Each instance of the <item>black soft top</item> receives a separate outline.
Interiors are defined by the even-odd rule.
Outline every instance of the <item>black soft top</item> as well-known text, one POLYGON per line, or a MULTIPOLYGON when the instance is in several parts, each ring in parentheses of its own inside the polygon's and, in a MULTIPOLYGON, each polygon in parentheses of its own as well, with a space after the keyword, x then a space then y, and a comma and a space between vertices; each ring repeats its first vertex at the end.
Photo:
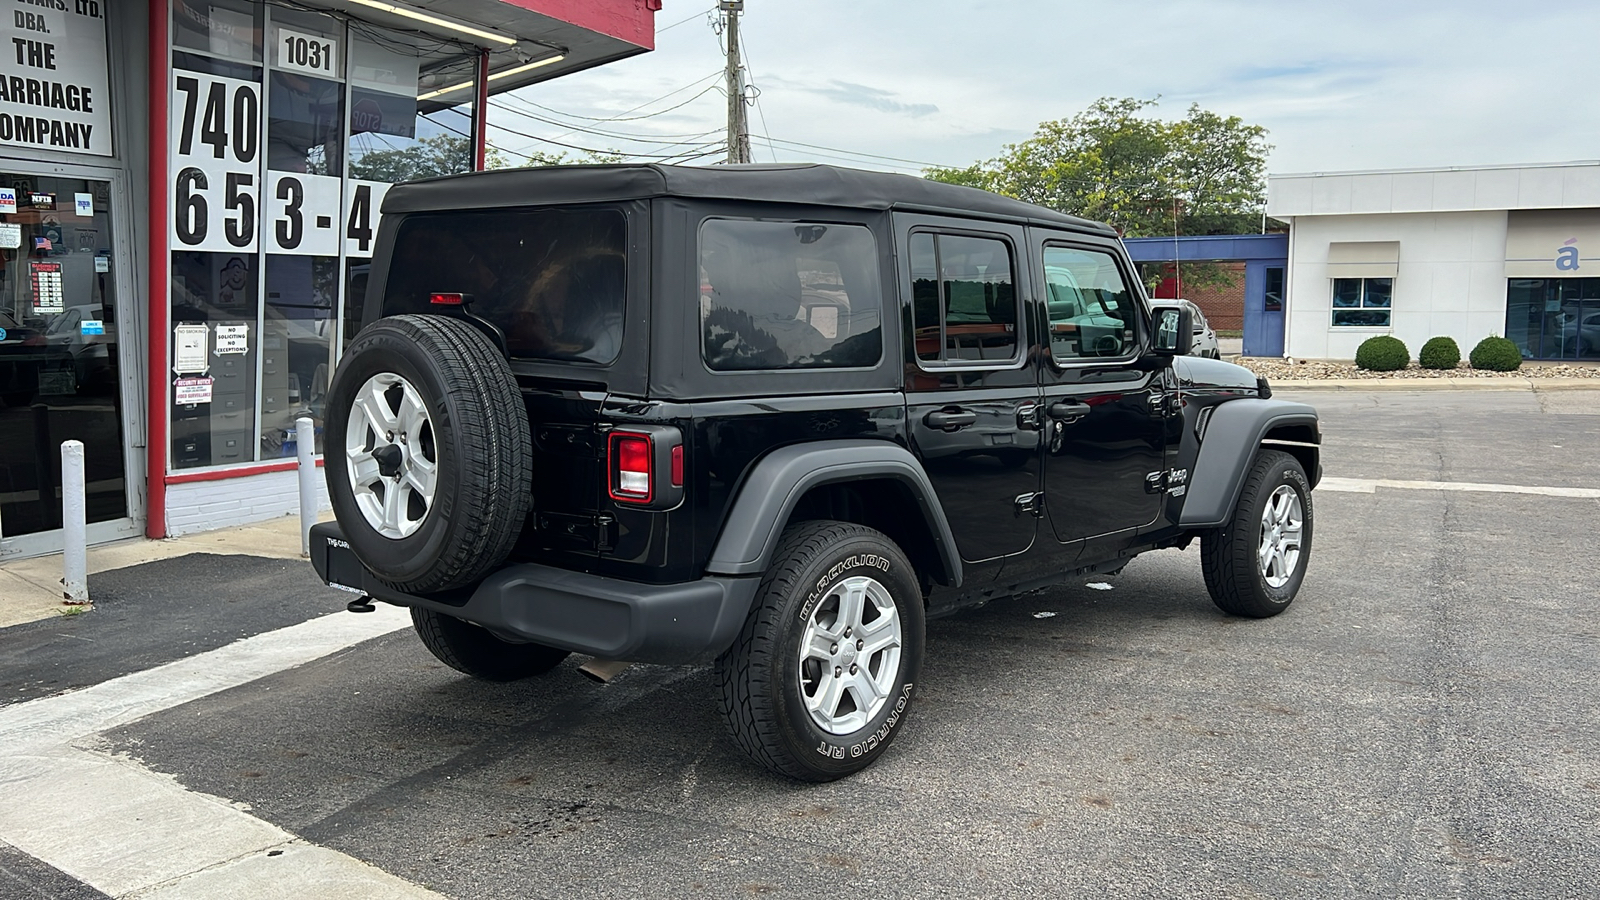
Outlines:
POLYGON ((1018 221, 1115 235, 1109 226, 978 189, 932 181, 914 176, 868 171, 818 164, 769 164, 704 167, 649 164, 530 167, 447 176, 398 185, 387 193, 382 208, 388 214, 427 211, 615 201, 672 196, 690 198, 819 205, 860 209, 900 209, 981 216, 985 218, 1018 221))

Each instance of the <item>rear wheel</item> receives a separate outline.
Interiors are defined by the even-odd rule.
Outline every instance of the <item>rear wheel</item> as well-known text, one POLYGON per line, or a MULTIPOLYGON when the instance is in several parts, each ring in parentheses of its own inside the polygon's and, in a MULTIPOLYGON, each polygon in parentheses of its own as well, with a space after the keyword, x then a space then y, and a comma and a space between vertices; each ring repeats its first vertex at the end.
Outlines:
POLYGON ((435 657, 453 669, 484 680, 506 682, 543 674, 555 668, 569 655, 568 651, 531 643, 518 643, 505 640, 480 626, 427 609, 412 607, 411 612, 414 627, 420 639, 435 657))
POLYGON ((736 643, 716 661, 722 712, 737 743, 757 762, 776 773, 800 780, 819 782, 838 779, 869 766, 881 756, 904 720, 923 657, 924 610, 915 572, 901 550, 885 535, 865 526, 835 521, 812 521, 788 529, 758 591, 755 605, 736 643))
POLYGON ((404 315, 382 319, 360 331, 329 385, 325 474, 332 506, 351 549, 373 573, 401 590, 413 593, 438 591, 473 583, 505 559, 518 537, 531 504, 531 444, 525 406, 507 361, 482 333, 465 321, 439 316, 404 315))
POLYGON ((1280 451, 1261 451, 1247 475, 1230 522, 1202 537, 1202 567, 1208 591, 1216 605, 1229 614, 1260 618, 1276 615, 1288 607, 1301 586, 1310 557, 1313 523, 1311 485, 1298 459, 1280 451))

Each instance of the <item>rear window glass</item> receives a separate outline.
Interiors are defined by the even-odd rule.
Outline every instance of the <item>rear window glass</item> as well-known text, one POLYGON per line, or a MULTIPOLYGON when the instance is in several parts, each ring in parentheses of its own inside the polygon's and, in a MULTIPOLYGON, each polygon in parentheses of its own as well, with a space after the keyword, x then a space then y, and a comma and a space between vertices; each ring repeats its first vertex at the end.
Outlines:
POLYGON ((881 288, 875 239, 867 226, 853 225, 712 219, 701 226, 699 250, 700 300, 704 360, 713 371, 870 367, 881 358, 881 288))
POLYGON ((502 328, 513 357, 611 363, 621 347, 625 299, 626 219, 619 209, 567 209, 498 210, 411 215, 399 226, 382 308, 385 315, 430 312, 432 292, 471 294, 471 312, 502 328))

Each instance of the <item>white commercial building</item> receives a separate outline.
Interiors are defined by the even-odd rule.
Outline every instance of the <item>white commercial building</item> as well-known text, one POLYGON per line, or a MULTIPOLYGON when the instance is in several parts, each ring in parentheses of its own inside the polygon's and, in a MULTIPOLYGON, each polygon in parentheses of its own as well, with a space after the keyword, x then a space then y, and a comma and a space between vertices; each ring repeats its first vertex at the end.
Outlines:
POLYGON ((1285 356, 1350 360, 1361 342, 1376 334, 1391 334, 1403 340, 1414 356, 1425 340, 1440 335, 1455 338, 1464 354, 1483 337, 1502 334, 1516 342, 1527 359, 1600 359, 1600 160, 1557 164, 1276 175, 1269 176, 1268 215, 1291 224, 1287 280, 1285 356))

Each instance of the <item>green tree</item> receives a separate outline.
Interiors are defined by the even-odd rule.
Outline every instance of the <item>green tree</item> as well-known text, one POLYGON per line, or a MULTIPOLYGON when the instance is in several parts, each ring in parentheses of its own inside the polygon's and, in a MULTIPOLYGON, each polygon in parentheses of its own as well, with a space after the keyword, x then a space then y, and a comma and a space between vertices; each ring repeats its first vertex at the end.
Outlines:
MULTIPOLYGON (((625 156, 616 150, 598 151, 586 151, 582 157, 569 158, 565 150, 553 153, 534 150, 520 165, 526 167, 586 164, 595 165, 621 163, 625 156)), ((510 166, 508 159, 502 166, 489 166, 492 168, 510 166)))
POLYGON ((1007 146, 998 157, 963 168, 933 168, 923 173, 930 179, 979 187, 1080 216, 1108 222, 1130 237, 1253 231, 1265 204, 1266 129, 1192 105, 1183 119, 1168 123, 1146 112, 1158 104, 1156 99, 1101 98, 1073 118, 1043 122, 1031 139, 1007 146))
MULTIPOLYGON (((440 134, 419 141, 403 149, 369 151, 351 163, 351 173, 356 178, 394 183, 472 171, 472 145, 469 138, 452 134, 440 134)), ((489 147, 485 155, 485 168, 492 169, 571 164, 602 164, 622 162, 623 155, 615 151, 588 151, 580 158, 568 159, 566 152, 550 153, 536 151, 520 162, 498 148, 489 147)))
POLYGON ((451 134, 439 134, 419 141, 403 149, 369 151, 351 163, 350 169, 353 176, 360 179, 393 183, 467 172, 472 170, 472 145, 468 138, 451 134))

